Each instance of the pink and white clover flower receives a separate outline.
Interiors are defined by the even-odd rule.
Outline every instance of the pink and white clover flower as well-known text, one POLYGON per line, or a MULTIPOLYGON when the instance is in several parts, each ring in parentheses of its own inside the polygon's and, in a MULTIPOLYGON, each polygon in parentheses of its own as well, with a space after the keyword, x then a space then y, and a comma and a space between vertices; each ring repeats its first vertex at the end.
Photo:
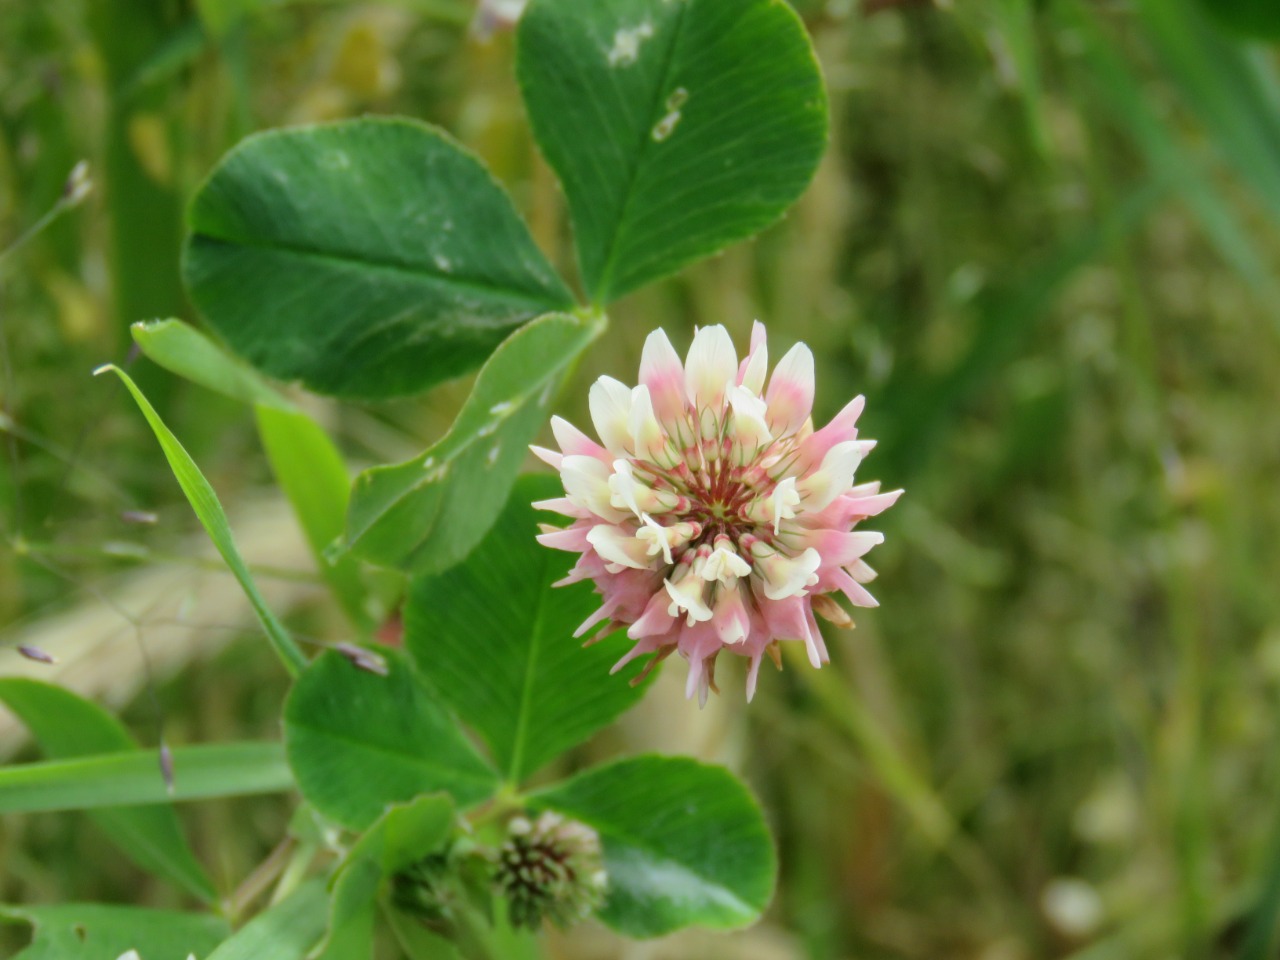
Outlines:
POLYGON ((778 641, 802 641, 815 668, 829 659, 814 613, 845 627, 853 622, 829 594, 840 592, 856 607, 878 605, 864 586, 876 576, 863 558, 884 536, 855 527, 891 506, 903 491, 881 493, 877 482, 854 485, 854 473, 875 442, 858 439, 856 424, 865 400, 859 395, 820 431, 813 428, 814 364, 810 348, 797 342, 768 377, 765 327, 755 323, 748 356, 739 362, 729 334, 722 325, 699 328, 683 364, 661 328, 647 337, 636 388, 602 376, 590 389, 589 406, 600 444, 557 416, 551 423, 560 452, 534 446, 533 451, 560 473, 566 497, 534 504, 573 519, 566 529, 545 525, 538 539, 547 546, 581 554, 564 584, 590 579, 604 602, 576 633, 578 637, 600 624, 600 636, 624 626, 635 646, 614 666, 614 672, 640 655, 653 654, 648 669, 676 650, 690 663, 685 694, 704 702, 714 682, 715 658, 724 650, 750 659, 746 698, 753 698, 761 660, 766 654, 779 665, 778 641))

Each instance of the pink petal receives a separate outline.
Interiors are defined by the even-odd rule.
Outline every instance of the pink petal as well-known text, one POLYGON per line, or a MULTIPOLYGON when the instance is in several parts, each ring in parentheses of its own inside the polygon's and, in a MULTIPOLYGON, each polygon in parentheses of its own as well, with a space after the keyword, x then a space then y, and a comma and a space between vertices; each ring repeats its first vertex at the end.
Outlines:
POLYGON ((560 470, 563 459, 563 454, 537 445, 530 445, 529 450, 541 460, 546 463, 558 472, 560 470))
POLYGON ((685 373, 679 357, 663 330, 659 328, 651 333, 644 344, 639 373, 639 382, 648 388, 654 410, 660 420, 669 423, 683 417, 685 412, 685 373))
POLYGON ((575 505, 565 497, 532 502, 533 509, 557 513, 567 517, 578 519, 585 519, 591 516, 589 512, 582 508, 575 505))
POLYGON ((769 419, 776 435, 785 436, 797 433, 811 415, 815 384, 813 354, 805 343, 796 343, 777 365, 770 380, 766 396, 769 412, 769 419))
POLYGON ((857 439, 856 423, 865 406, 865 396, 859 395, 843 408, 828 424, 805 439, 798 448, 794 470, 798 474, 803 474, 822 462, 828 451, 838 442, 857 439))
POLYGON ((554 416, 551 421, 553 434, 564 455, 578 455, 595 457, 609 464, 613 459, 606 450, 569 422, 558 416, 554 416))
POLYGON ((875 546, 884 542, 883 533, 868 531, 845 531, 830 529, 807 532, 803 541, 820 553, 823 568, 834 567, 844 567, 863 556, 875 546))
POLYGON ((834 574, 834 581, 837 587, 855 606, 869 608, 879 607, 878 602, 865 588, 846 572, 838 569, 834 574))
POLYGON ((590 529, 589 527, 572 526, 564 529, 553 530, 537 535, 536 540, 543 545, 555 549, 573 552, 582 552, 588 548, 587 535, 590 529))

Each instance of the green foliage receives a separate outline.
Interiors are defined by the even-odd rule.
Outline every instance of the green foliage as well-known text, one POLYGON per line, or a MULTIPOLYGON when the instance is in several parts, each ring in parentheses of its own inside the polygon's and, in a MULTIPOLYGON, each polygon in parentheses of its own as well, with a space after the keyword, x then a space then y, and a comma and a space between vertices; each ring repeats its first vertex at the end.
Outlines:
POLYGON ((193 509, 218 551, 246 594, 274 649, 290 673, 296 675, 306 664, 305 657, 263 599, 235 544, 226 516, 214 491, 193 460, 128 375, 112 364, 98 369, 95 373, 113 372, 121 379, 137 403, 159 442, 172 471, 193 509))
POLYGON ((600 603, 586 583, 552 589, 552 584, 567 574, 572 564, 569 554, 549 550, 535 542, 539 514, 529 504, 563 493, 555 478, 548 476, 522 477, 489 535, 462 564, 438 576, 415 580, 405 610, 405 641, 423 676, 460 717, 486 740, 499 771, 515 784, 613 719, 639 699, 643 691, 625 682, 638 671, 634 666, 623 677, 610 677, 607 672, 623 651, 608 640, 584 649, 571 634, 600 603))
POLYGON ((354 559, 347 558, 330 559, 326 550, 341 536, 349 495, 349 481, 343 458, 326 433, 311 419, 266 382, 256 371, 234 358, 195 328, 173 319, 133 324, 132 336, 145 355, 169 371, 233 399, 254 406, 259 434, 276 478, 294 510, 320 569, 347 615, 356 625, 367 629, 370 620, 364 608, 364 588, 354 559))
POLYGON ((316 878, 306 882, 284 899, 262 912, 211 953, 205 960, 263 960, 269 956, 272 960, 303 960, 325 931, 327 892, 323 879, 316 878))
POLYGON ((216 916, 130 907, 93 904, 65 904, 35 907, 0 906, 0 921, 27 923, 36 928, 32 945, 12 960, 113 960, 133 948, 145 960, 186 960, 192 954, 204 959, 229 932, 226 920, 216 916))
POLYGON ((1280 39, 1280 6, 1267 0, 1199 0, 1202 7, 1221 25, 1231 31, 1248 38, 1273 41, 1280 39))
POLYGON ((171 757, 174 774, 172 790, 162 775, 158 752, 151 750, 109 753, 74 759, 15 765, 0 768, 0 813, 75 810, 283 792, 293 788, 294 783, 281 746, 270 743, 226 743, 173 748, 171 757))
POLYGON ((335 651, 319 657, 298 680, 285 706, 284 719, 288 758, 304 797, 322 814, 356 830, 368 828, 391 804, 409 801, 420 794, 444 790, 464 807, 491 795, 497 785, 497 777, 418 679, 406 658, 390 650, 383 654, 388 670, 386 677, 359 669, 335 651))
POLYGON ((533 795, 535 805, 558 811, 597 830, 602 841, 609 884, 608 899, 599 917, 620 931, 636 937, 658 936, 691 924, 721 929, 744 926, 757 920, 772 895, 777 867, 772 842, 760 811, 745 787, 723 768, 707 766, 685 758, 643 756, 596 768, 533 795))
MULTIPOLYGON (((1136 6, 1147 36, 1184 100, 1210 132, 1222 160, 1231 165, 1245 181, 1250 183, 1273 216, 1280 216, 1280 111, 1276 107, 1275 80, 1238 45, 1212 28, 1196 0, 1139 0, 1136 6)), ((1275 8, 1274 4, 1259 3, 1258 8, 1275 8)))
POLYGON ((450 835, 455 815, 452 800, 445 794, 429 794, 403 805, 392 806, 367 830, 350 850, 335 874, 330 905, 329 935, 324 956, 332 955, 335 960, 353 960, 357 956, 369 957, 372 950, 372 931, 376 902, 381 889, 387 880, 416 861, 441 848, 450 835))
MULTIPOLYGON (((0 678, 0 700, 23 721, 49 757, 56 759, 131 751, 137 745, 121 722, 100 707, 62 688, 32 680, 16 678, 0 678)), ((90 816, 124 853, 142 867, 176 883, 207 904, 215 901, 217 893, 186 842, 175 811, 169 806, 97 809, 90 816)))
POLYGON ((294 409, 292 404, 250 367, 232 356, 192 326, 175 319, 135 322, 130 329, 134 341, 147 357, 168 371, 230 398, 252 405, 265 405, 287 410, 294 409))
POLYGON ((368 119, 254 135, 226 156, 195 197, 189 215, 191 231, 183 271, 193 300, 211 325, 236 352, 273 377, 300 381, 318 392, 354 397, 386 397, 418 392, 477 367, 512 329, 540 314, 570 306, 571 297, 538 250, 501 188, 474 157, 436 129, 408 120, 368 119))
POLYGON ((827 102, 818 65, 802 24, 787 4, 772 0, 532 0, 519 25, 517 70, 536 140, 559 176, 571 209, 583 281, 593 303, 604 303, 755 233, 781 216, 808 184, 826 144, 827 102))
POLYGON ((565 371, 601 331, 598 324, 555 313, 541 318, 513 334, 488 360, 448 434, 420 456, 401 464, 373 468, 356 479, 347 524, 347 542, 357 554, 374 562, 420 574, 438 573, 458 563, 479 543, 503 507, 530 443, 546 421, 552 399, 565 371))
POLYGON ((324 430, 302 412, 261 404, 254 408, 260 438, 276 479, 292 506, 319 568, 351 622, 365 630, 372 625, 365 604, 365 589, 355 557, 330 555, 329 548, 342 536, 350 490, 348 473, 340 454, 324 430))

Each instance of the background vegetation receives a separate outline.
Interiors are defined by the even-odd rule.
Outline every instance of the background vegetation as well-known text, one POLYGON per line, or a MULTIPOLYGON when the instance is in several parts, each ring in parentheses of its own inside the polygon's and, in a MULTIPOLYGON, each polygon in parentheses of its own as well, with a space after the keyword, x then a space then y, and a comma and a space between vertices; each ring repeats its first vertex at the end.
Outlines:
MULTIPOLYGON (((1280 240, 1280 80, 1272 47, 1231 34, 1188 0, 971 0, 950 4, 798 2, 820 51, 832 98, 833 144, 813 186, 787 220, 761 238, 624 302, 560 406, 581 423, 587 382, 604 371, 632 381, 641 341, 658 324, 686 344, 694 323, 724 322, 742 339, 757 316, 781 342, 805 338, 819 355, 819 415, 867 393, 866 434, 882 440, 863 472, 909 494, 881 523, 879 610, 862 613, 855 632, 833 632, 831 668, 763 677, 758 701, 744 710, 736 683, 699 715, 664 686, 588 751, 626 744, 725 759, 752 781, 779 835, 783 881, 766 925, 731 940, 684 935, 666 943, 625 947, 595 929, 549 944, 549 956, 900 958, 1003 960, 1269 956, 1267 911, 1280 903, 1280 757, 1272 746, 1280 704, 1280 392, 1280 240)), ((404 113, 442 125, 478 151, 507 184, 553 260, 572 270, 563 207, 550 173, 536 158, 513 85, 509 37, 475 40, 463 0, 360 3, 0 0, 0 249, 53 208, 76 161, 89 159, 94 194, 0 264, 0 672, 40 671, 12 650, 75 611, 108 639, 83 652, 78 681, 112 703, 133 701, 124 714, 142 738, 177 743, 272 734, 286 680, 239 614, 184 614, 219 575, 192 559, 193 519, 125 393, 87 375, 99 362, 127 359, 129 321, 190 313, 176 274, 183 202, 224 150, 253 129, 367 113, 404 113), (125 522, 126 510, 154 511, 155 526, 125 522), (160 588, 144 578, 160 570, 182 573, 160 588)), ((244 410, 138 362, 134 371, 219 490, 254 561, 280 564, 289 616, 302 632, 331 639, 338 622, 307 578, 305 550, 281 547, 287 508, 261 497, 267 472, 244 410)), ((177 906, 181 895, 123 864, 81 816, 0 819, 0 902, 95 899, 177 906)), ((327 413, 354 463, 409 456, 441 432, 464 394, 448 385, 422 400, 327 413)), ((265 855, 289 814, 279 798, 188 807, 198 850, 230 893, 265 855)))

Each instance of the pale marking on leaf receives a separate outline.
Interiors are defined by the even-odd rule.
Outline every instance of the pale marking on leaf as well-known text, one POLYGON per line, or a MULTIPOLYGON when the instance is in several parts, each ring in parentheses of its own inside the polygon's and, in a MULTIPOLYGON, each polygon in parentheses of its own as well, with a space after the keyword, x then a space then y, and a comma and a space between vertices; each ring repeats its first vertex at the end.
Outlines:
POLYGON ((615 32, 613 45, 608 54, 608 62, 611 67, 628 66, 635 63, 638 59, 640 47, 644 40, 652 37, 654 33, 652 24, 647 20, 632 28, 621 28, 615 32))
POLYGON ((487 463, 490 467, 496 465, 500 452, 500 444, 495 444, 489 451, 486 457, 487 463))
POLYGON ((663 142, 671 136, 682 117, 681 109, 690 97, 686 87, 677 87, 669 96, 665 103, 667 113, 654 127, 652 131, 652 139, 657 142, 663 142))

